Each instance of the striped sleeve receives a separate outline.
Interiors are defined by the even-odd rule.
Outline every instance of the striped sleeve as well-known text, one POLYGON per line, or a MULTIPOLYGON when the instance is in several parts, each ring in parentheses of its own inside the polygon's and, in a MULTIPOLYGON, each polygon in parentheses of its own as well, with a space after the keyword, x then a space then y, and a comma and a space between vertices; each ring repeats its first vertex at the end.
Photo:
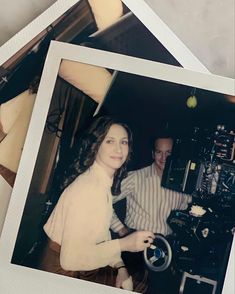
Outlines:
MULTIPOLYGON (((121 186, 121 194, 117 196, 113 196, 113 204, 129 196, 133 193, 134 185, 134 178, 135 174, 134 172, 130 172, 128 175, 128 177, 123 180, 121 186)), ((114 210, 113 209, 113 214, 110 227, 112 230, 112 231, 117 233, 120 230, 124 227, 124 225, 120 220, 114 210)))
POLYGON ((117 196, 113 196, 113 204, 129 196, 133 193, 135 184, 135 178, 136 172, 133 171, 128 174, 127 178, 124 179, 121 184, 121 193, 117 196))
POLYGON ((113 209, 113 213, 111 221, 111 225, 110 227, 113 232, 118 233, 124 226, 124 225, 120 220, 114 210, 113 209))

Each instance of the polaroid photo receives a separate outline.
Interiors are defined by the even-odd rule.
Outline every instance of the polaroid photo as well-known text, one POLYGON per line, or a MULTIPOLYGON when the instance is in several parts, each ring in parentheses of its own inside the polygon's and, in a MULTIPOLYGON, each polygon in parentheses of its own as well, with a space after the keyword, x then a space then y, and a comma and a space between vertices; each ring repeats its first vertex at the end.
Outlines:
MULTIPOLYGON (((233 241, 234 219, 233 215, 234 199, 234 80, 209 74, 200 73, 174 66, 95 49, 58 42, 52 42, 46 60, 25 143, 2 234, 0 245, 0 266, 1 288, 6 293, 14 293, 17 287, 19 293, 63 292, 78 293, 121 293, 123 290, 92 279, 89 269, 96 270, 107 267, 98 263, 109 253, 109 249, 101 254, 95 249, 97 245, 118 244, 118 235, 110 231, 113 240, 103 239, 96 242, 92 250, 86 252, 87 258, 84 268, 66 267, 65 272, 70 271, 70 276, 40 267, 45 246, 48 240, 43 228, 55 207, 61 207, 61 183, 65 171, 72 162, 78 144, 82 144, 84 135, 93 122, 93 118, 108 116, 123 122, 133 131, 133 151, 127 169, 133 171, 151 165, 154 159, 150 142, 156 135, 160 136, 163 132, 169 132, 174 139, 174 143, 171 155, 167 157, 161 183, 172 197, 176 194, 183 198, 193 196, 186 210, 175 210, 167 217, 167 224, 172 232, 164 237, 156 235, 156 240, 160 239, 163 243, 155 243, 140 256, 144 266, 145 279, 138 280, 142 286, 155 287, 153 281, 156 273, 172 256, 175 269, 180 276, 175 293, 188 294, 189 284, 193 284, 196 292, 203 291, 207 294, 222 293, 225 276, 231 274, 227 266, 233 241)), ((94 215, 80 207, 80 213, 76 214, 76 220, 85 213, 85 220, 82 226, 86 231, 90 225, 89 221, 94 219, 94 215)), ((113 205, 117 215, 122 221, 126 221, 124 213, 126 205, 121 200, 113 205)), ((108 213, 92 222, 110 233, 107 223, 108 213)), ((59 257, 63 244, 58 241, 52 246, 59 257)), ((97 214, 109 200, 104 196, 106 200, 97 206, 97 214)), ((90 246, 90 238, 85 245, 78 237, 84 251, 90 246)), ((55 220, 55 225, 66 234, 63 220, 58 227, 55 220)), ((62 215, 67 217, 65 204, 62 215)), ((131 275, 135 286, 135 271, 131 275)), ((91 237, 98 236, 96 228, 91 237)), ((88 184, 92 187, 93 177, 88 184)), ((118 200, 117 196, 113 196, 114 202, 118 200)), ((76 232, 83 235, 83 229, 76 232)), ((230 290, 234 281, 230 280, 230 290)), ((72 262, 76 261, 76 252, 72 262)), ((82 223, 77 223, 80 229, 82 223)), ((93 207, 90 199, 89 206, 93 207)))

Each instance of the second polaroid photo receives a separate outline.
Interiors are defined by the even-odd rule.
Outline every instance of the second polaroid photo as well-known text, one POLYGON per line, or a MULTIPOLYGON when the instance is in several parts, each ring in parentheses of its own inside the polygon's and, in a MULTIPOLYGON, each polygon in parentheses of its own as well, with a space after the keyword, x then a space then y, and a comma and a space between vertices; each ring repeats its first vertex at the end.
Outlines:
POLYGON ((235 127, 234 123, 235 105, 234 80, 218 76, 191 71, 180 67, 85 47, 53 41, 50 46, 43 71, 6 218, 0 245, 0 273, 3 289, 12 290, 20 285, 22 292, 42 293, 43 288, 49 293, 128 293, 121 291, 126 290, 138 293, 191 294, 196 293, 221 294, 231 250, 235 225, 234 211, 235 205, 235 127))

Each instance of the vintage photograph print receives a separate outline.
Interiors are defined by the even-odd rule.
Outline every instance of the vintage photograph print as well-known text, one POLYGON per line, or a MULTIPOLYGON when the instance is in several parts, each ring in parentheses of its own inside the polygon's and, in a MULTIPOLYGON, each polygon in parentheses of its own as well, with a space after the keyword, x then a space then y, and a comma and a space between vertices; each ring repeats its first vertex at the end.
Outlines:
POLYGON ((126 290, 138 293, 221 294, 232 244, 235 224, 234 212, 235 204, 235 167, 234 163, 235 137, 234 115, 235 111, 235 99, 232 79, 195 72, 173 66, 90 48, 52 41, 46 60, 35 104, 0 243, 1 273, 3 289, 12 289, 20 284, 22 291, 42 292, 42 285, 52 292, 65 292, 115 293, 126 290))

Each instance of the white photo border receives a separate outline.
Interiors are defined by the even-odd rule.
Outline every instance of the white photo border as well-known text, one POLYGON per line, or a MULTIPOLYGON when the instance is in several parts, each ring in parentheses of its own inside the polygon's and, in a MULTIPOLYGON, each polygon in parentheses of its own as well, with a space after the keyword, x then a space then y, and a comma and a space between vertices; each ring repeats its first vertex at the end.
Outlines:
POLYGON ((17 288, 17 293, 53 293, 64 294, 66 291, 70 293, 119 293, 123 290, 93 283, 89 283, 71 278, 57 275, 37 270, 11 264, 12 255, 30 183, 47 115, 60 64, 62 59, 66 59, 134 74, 181 84, 213 91, 229 95, 235 95, 234 83, 234 79, 208 74, 196 72, 178 67, 128 56, 80 46, 54 41, 52 41, 48 52, 34 108, 17 175, 0 241, 0 289, 2 293, 15 293, 17 288))

